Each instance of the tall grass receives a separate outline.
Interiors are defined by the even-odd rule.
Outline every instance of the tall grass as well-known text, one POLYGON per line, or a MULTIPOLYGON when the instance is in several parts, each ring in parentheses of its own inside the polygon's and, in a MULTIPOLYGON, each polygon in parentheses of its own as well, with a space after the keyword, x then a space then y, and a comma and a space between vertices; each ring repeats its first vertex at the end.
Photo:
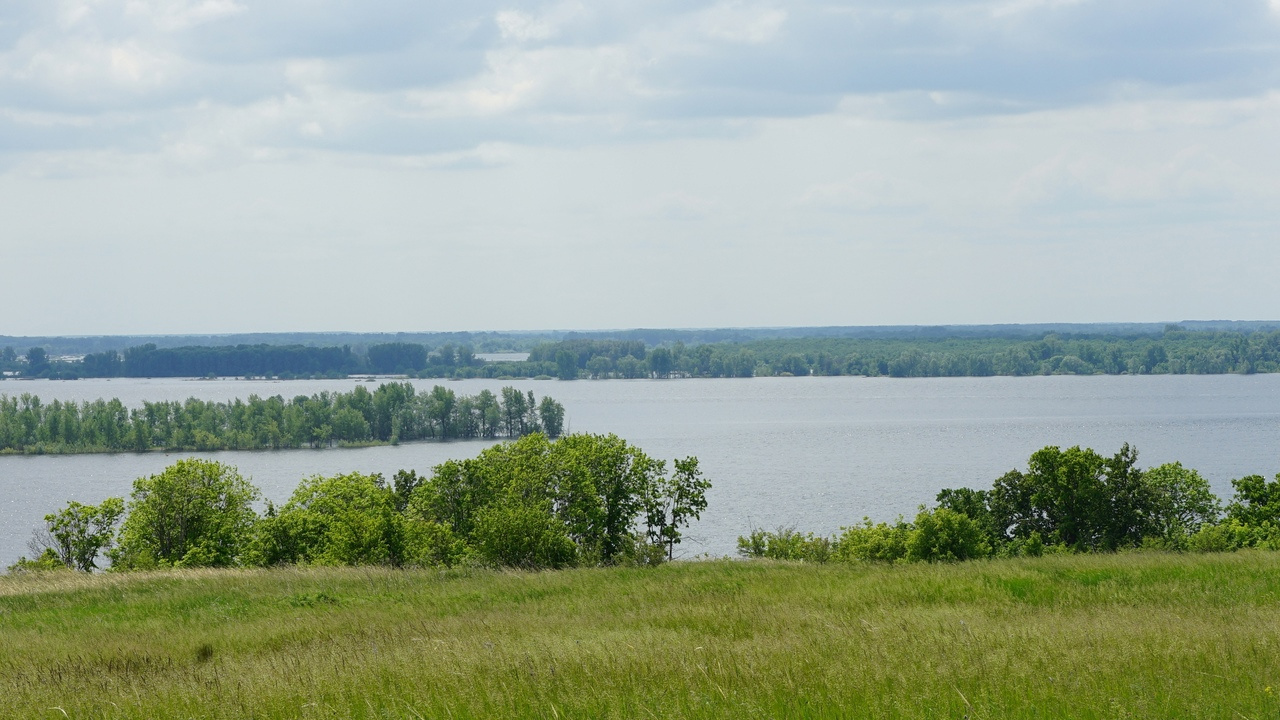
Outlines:
POLYGON ((1224 555, 1126 554, 883 567, 724 562, 678 563, 651 569, 598 569, 537 573, 472 571, 416 572, 363 568, 0 577, 0 717, 190 718, 675 717, 1264 718, 1280 714, 1280 554, 1256 551, 1224 555))

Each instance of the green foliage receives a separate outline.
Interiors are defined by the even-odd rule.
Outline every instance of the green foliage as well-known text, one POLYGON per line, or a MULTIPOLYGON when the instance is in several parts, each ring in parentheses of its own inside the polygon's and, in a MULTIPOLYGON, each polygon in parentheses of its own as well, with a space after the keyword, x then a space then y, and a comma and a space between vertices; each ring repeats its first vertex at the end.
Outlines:
POLYGON ((251 539, 256 516, 251 504, 259 497, 259 492, 233 468, 214 461, 184 458, 158 474, 136 480, 128 505, 128 514, 121 528, 117 545, 109 553, 114 569, 124 570, 160 567, 224 567, 238 564, 251 539))
POLYGON ((1280 524, 1280 475, 1276 475, 1276 481, 1269 482, 1259 475, 1251 475, 1231 481, 1236 493, 1227 508, 1227 517, 1244 525, 1259 526, 1265 523, 1280 524))
POLYGON ((291 564, 352 565, 402 564, 404 557, 404 523, 397 510, 397 496, 380 475, 350 473, 331 477, 315 476, 301 482, 286 505, 257 523, 255 538, 246 558, 247 564, 266 565, 291 564))
POLYGON ((875 524, 868 518, 864 518, 862 524, 843 528, 833 547, 832 559, 843 562, 865 561, 891 563, 905 561, 908 555, 908 542, 913 528, 900 518, 893 524, 881 523, 875 524))
POLYGON ((1186 540, 1186 549, 1198 552, 1228 552, 1253 547, 1273 550, 1280 549, 1280 523, 1265 521, 1258 525, 1247 524, 1236 518, 1228 518, 1220 524, 1205 524, 1186 540))
POLYGON ((617 564, 647 557, 647 552, 636 547, 636 523, 642 517, 650 523, 647 536, 653 544, 667 545, 668 555, 679 538, 677 530, 704 509, 706 481, 700 478, 695 459, 679 460, 673 478, 663 478, 664 465, 614 435, 573 434, 553 442, 539 433, 487 449, 474 459, 444 462, 412 491, 408 507, 413 516, 449 528, 450 534, 485 562, 543 567, 575 563, 617 564), (501 529, 520 529, 518 536, 501 537, 501 529), (566 552, 561 537, 569 540, 574 552, 566 552), (666 524, 655 528, 660 516, 666 524))
POLYGON ((84 572, 89 572, 97 568, 96 561, 99 555, 109 550, 113 542, 116 524, 124 512, 124 499, 117 497, 106 498, 100 505, 87 505, 72 501, 64 508, 56 513, 44 516, 45 528, 41 534, 51 540, 53 553, 64 566, 84 572))
POLYGON ((207 402, 192 398, 182 402, 144 402, 140 408, 128 409, 117 399, 79 403, 54 401, 46 405, 36 395, 0 396, 0 453, 67 453, 109 451, 188 450, 208 451, 322 447, 335 443, 362 445, 433 439, 517 437, 547 428, 553 437, 563 432, 564 406, 545 396, 539 404, 532 395, 504 387, 501 400, 487 389, 475 396, 456 396, 452 390, 439 386, 422 394, 410 383, 384 383, 371 393, 362 385, 347 393, 322 393, 292 398, 250 396, 247 401, 207 402))
POLYGON ((915 519, 914 525, 906 541, 906 559, 910 561, 939 562, 952 562, 987 557, 991 551, 979 524, 966 515, 946 508, 938 508, 931 511, 922 509, 915 519))
POLYGON ((575 564, 579 548, 570 537, 566 527, 548 508, 525 504, 520 505, 495 505, 482 508, 476 515, 473 533, 474 548, 478 559, 487 564, 528 569, 560 568, 575 564))
POLYGON ((544 433, 551 439, 557 438, 563 433, 565 412, 563 405, 549 397, 543 397, 538 406, 540 423, 544 433))
MULTIPOLYGON (((1026 472, 1014 470, 997 479, 986 498, 989 520, 983 511, 971 507, 996 542, 1029 537, 1033 532, 1052 543, 1059 543, 1079 549, 1113 549, 1138 545, 1147 534, 1157 499, 1136 466, 1137 452, 1125 444, 1113 458, 1105 458, 1091 449, 1046 447, 1031 455, 1026 472)), ((974 505, 977 496, 964 499, 965 505, 974 505)))
POLYGON ((1212 494, 1208 483, 1197 471, 1183 467, 1180 463, 1175 462, 1148 469, 1143 474, 1143 480, 1150 492, 1152 499, 1148 530, 1151 535, 1161 539, 1169 549, 1183 549, 1188 538, 1196 534, 1202 527, 1216 523, 1221 513, 1220 501, 1212 494))
POLYGON ((48 546, 32 560, 22 556, 12 565, 7 568, 7 572, 11 574, 38 573, 45 573, 57 571, 69 572, 71 568, 60 558, 56 550, 48 546))
POLYGON ((681 542, 682 536, 681 528, 698 519, 707 506, 706 493, 711 487, 710 482, 702 477, 696 457, 689 457, 682 460, 674 460, 675 472, 668 478, 660 478, 652 485, 645 502, 649 536, 655 544, 665 544, 668 549, 668 560, 674 557, 674 547, 681 542))
POLYGON ((801 533, 792 528, 780 528, 774 532, 755 530, 745 537, 740 536, 737 541, 738 553, 744 557, 822 563, 832 559, 833 541, 829 537, 816 536, 812 533, 801 533))

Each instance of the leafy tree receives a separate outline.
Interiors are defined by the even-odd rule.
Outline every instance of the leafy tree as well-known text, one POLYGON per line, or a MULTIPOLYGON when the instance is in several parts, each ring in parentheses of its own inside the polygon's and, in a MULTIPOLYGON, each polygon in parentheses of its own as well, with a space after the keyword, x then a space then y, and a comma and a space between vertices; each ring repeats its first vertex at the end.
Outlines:
POLYGON ((659 347, 650 353, 648 359, 650 369, 657 378, 665 378, 669 377, 673 366, 673 358, 670 349, 659 347))
POLYGON ((314 476, 303 481, 280 510, 259 521, 254 543, 249 556, 251 564, 268 565, 286 564, 361 565, 401 564, 403 545, 403 528, 397 508, 397 494, 379 475, 349 473, 330 477, 314 476))
POLYGON ((675 461, 675 471, 671 477, 658 480, 648 501, 647 518, 650 536, 655 543, 667 545, 668 560, 673 559, 674 546, 681 542, 682 536, 680 528, 686 526, 693 520, 700 519, 700 513, 707 508, 705 493, 711 486, 710 482, 702 478, 696 457, 690 457, 675 461))
POLYGON ((33 377, 37 377, 47 373, 50 369, 50 362, 44 349, 40 347, 32 347, 27 351, 26 356, 27 369, 24 374, 33 377))
POLYGON ((259 491, 231 467, 218 462, 191 458, 180 460, 156 475, 135 480, 128 507, 128 513, 120 532, 117 546, 108 553, 114 567, 122 570, 167 567, 231 566, 237 564, 252 535, 251 531, 257 517, 251 505, 259 496, 259 491))
POLYGON ((810 374, 810 368, 808 363, 803 356, 794 353, 784 356, 778 366, 779 373, 788 373, 794 376, 806 376, 810 374))
POLYGON ((617 372, 624 378, 629 379, 635 379, 644 377, 643 362, 632 356, 626 356, 619 359, 616 363, 617 372))
POLYGON ((987 491, 966 488, 946 489, 939 492, 936 498, 939 508, 944 508, 967 516, 977 523, 989 543, 994 543, 1003 538, 1007 528, 1000 527, 989 505, 991 494, 987 491))
POLYGON ((812 533, 801 533, 792 528, 783 527, 773 532, 761 530, 753 530, 749 536, 739 536, 737 541, 738 553, 745 557, 823 563, 831 559, 833 548, 832 538, 816 536, 812 533))
POLYGON ((612 369, 613 363, 608 357, 597 355, 591 358, 587 363, 586 368, 592 379, 601 379, 607 377, 612 369))
POLYGON ((437 385, 432 389, 428 399, 428 414, 431 420, 440 431, 440 440, 448 440, 457 402, 456 394, 451 390, 437 385))
POLYGON ((1280 473, 1274 482, 1269 482, 1259 475, 1252 475, 1231 481, 1235 492, 1232 501, 1227 507, 1227 518, 1245 526, 1259 527, 1267 523, 1275 525, 1280 524, 1280 473))
POLYGON ((576 359, 572 354, 565 350, 560 350, 556 355, 557 377, 561 380, 576 380, 578 369, 576 359))
POLYGON ((543 397, 538 406, 541 425, 543 431, 550 439, 556 439, 562 434, 563 430, 565 410, 563 406, 550 397, 543 397))
POLYGON ((1216 522, 1221 512, 1220 503, 1211 491, 1208 482, 1195 471, 1175 462, 1148 469, 1143 474, 1143 481, 1147 486, 1153 500, 1148 526, 1151 534, 1177 546, 1204 526, 1216 522))
POLYGON ((45 528, 41 534, 64 566, 84 572, 89 572, 97 568, 96 561, 99 555, 111 549, 116 525, 124 511, 124 499, 117 497, 106 498, 100 505, 88 505, 73 501, 60 511, 44 516, 45 528))
POLYGON ((501 392, 501 409, 506 435, 510 437, 518 437, 524 434, 524 419, 527 411, 526 396, 517 389, 510 387, 504 387, 501 392))
POLYGON ((332 434, 333 438, 342 441, 352 442, 366 440, 370 438, 370 428, 369 424, 363 415, 353 408, 348 407, 339 410, 333 415, 332 434))

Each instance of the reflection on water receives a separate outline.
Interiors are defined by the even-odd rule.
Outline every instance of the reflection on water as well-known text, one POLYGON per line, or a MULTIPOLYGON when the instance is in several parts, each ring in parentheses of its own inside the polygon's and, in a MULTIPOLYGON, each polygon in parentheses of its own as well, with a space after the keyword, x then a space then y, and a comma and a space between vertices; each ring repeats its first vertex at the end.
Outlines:
MULTIPOLYGON (((1176 460, 1201 471, 1224 500, 1231 494, 1230 479, 1255 472, 1269 476, 1280 470, 1280 375, 1251 376, 1136 376, 900 379, 844 377, 610 381, 449 381, 447 386, 464 395, 509 385, 551 396, 565 405, 569 432, 616 433, 659 459, 696 455, 714 485, 702 521, 690 530, 685 554, 733 554, 736 537, 755 527, 791 526, 826 533, 868 516, 881 521, 910 514, 945 486, 983 487, 1045 445, 1085 445, 1111 455, 1126 441, 1137 446, 1143 467, 1176 460)), ((157 472, 183 455, 150 454, 0 457, 0 568, 26 553, 25 542, 41 517, 71 499, 94 503, 110 495, 127 495, 134 477, 157 472)), ((362 449, 201 453, 240 468, 272 500, 282 502, 305 475, 357 471, 391 473, 405 467, 425 471, 446 459, 474 456, 487 445, 483 442, 424 443, 362 449)), ((356 380, 270 381, 154 379, 0 382, 0 394, 33 393, 48 401, 118 397, 128 405, 194 396, 208 400, 352 390, 356 380)), ((414 381, 425 390, 440 381, 414 381)))

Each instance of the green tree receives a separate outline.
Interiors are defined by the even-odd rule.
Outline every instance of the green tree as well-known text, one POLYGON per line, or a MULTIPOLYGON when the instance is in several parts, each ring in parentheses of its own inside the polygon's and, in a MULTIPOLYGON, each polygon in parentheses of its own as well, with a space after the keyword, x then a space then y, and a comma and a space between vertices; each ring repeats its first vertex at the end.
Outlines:
POLYGON ((669 349, 660 347, 655 349, 650 353, 648 358, 649 368, 656 377, 661 378, 665 378, 669 377, 673 366, 673 356, 669 349))
POLYGON ((1274 482, 1269 482, 1259 475, 1252 475, 1231 481, 1235 491, 1232 501, 1227 507, 1227 518, 1245 526, 1260 527, 1265 523, 1280 524, 1280 473, 1274 482))
POLYGON ((475 526, 475 547, 480 560, 493 565, 533 569, 566 567, 574 564, 577 556, 577 547, 569 536, 564 525, 557 520, 546 506, 523 505, 501 505, 486 507, 477 514, 475 526))
POLYGON ((180 460, 156 475, 135 480, 126 518, 120 531, 117 545, 108 553, 114 567, 122 570, 167 567, 231 566, 237 564, 252 535, 252 528, 257 518, 252 506, 260 492, 231 467, 218 462, 191 458, 180 460))
POLYGON ((452 390, 436 385, 428 396, 428 413, 434 425, 440 429, 440 440, 448 440, 452 427, 457 399, 455 394, 452 390))
POLYGON ((40 538, 37 542, 48 543, 64 566, 84 572, 95 570, 97 557, 111 548, 117 523, 124 511, 124 499, 111 496, 95 506, 72 501, 62 510, 44 517, 45 527, 39 534, 40 538))
POLYGON ((370 436, 370 426, 363 415, 353 408, 348 407, 338 410, 333 416, 332 437, 339 441, 353 442, 368 440, 370 436))
POLYGON ((576 359, 573 354, 565 350, 559 350, 556 355, 557 377, 561 380, 576 380, 578 369, 576 359))
POLYGON ((685 527, 693 520, 700 519, 700 515, 707 507, 706 492, 712 484, 702 477, 696 457, 689 457, 682 460, 674 460, 675 472, 668 478, 658 479, 648 500, 647 517, 650 536, 653 542, 667 546, 668 561, 673 559, 675 545, 680 543, 682 538, 681 527, 685 527))
POLYGON ((587 363, 586 368, 592 379, 601 379, 607 377, 612 368, 613 362, 607 356, 595 355, 587 363))
POLYGON ((315 476, 302 481, 286 504, 275 513, 259 521, 249 559, 252 564, 265 565, 292 564, 341 565, 370 565, 401 564, 403 545, 402 519, 397 510, 397 493, 378 475, 351 473, 329 477, 315 476))
POLYGON ((26 360, 27 368, 24 374, 33 377, 38 377, 50 370, 50 364, 46 351, 40 347, 31 347, 26 354, 26 360))
POLYGON ((565 411, 563 406, 550 397, 543 397, 538 406, 539 414, 542 430, 550 439, 557 439, 563 431, 565 411))
POLYGON ((1199 531, 1201 527, 1216 522, 1221 512, 1220 502, 1210 489, 1208 482, 1193 469, 1184 468, 1180 463, 1175 462, 1148 469, 1143 474, 1143 479, 1153 499, 1149 525, 1151 533, 1176 547, 1181 547, 1184 540, 1199 531))

